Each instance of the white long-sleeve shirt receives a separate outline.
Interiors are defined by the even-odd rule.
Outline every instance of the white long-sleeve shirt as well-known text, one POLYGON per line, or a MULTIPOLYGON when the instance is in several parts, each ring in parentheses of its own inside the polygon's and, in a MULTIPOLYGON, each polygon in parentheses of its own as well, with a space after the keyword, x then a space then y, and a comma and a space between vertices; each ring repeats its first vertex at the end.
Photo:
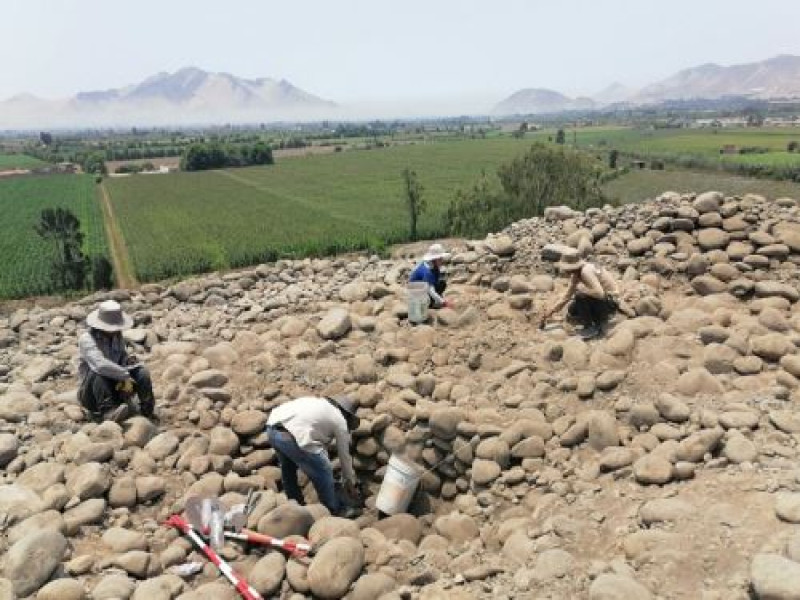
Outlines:
POLYGON ((100 345, 88 330, 81 333, 78 340, 79 354, 79 377, 82 382, 90 372, 118 381, 123 381, 129 378, 129 372, 125 367, 121 366, 125 361, 127 357, 124 340, 121 334, 101 338, 100 345))
POLYGON ((302 397, 273 408, 266 424, 274 426, 280 424, 292 435, 301 449, 318 454, 327 454, 327 446, 335 439, 344 480, 355 483, 355 478, 350 451, 350 435, 346 421, 340 410, 325 398, 313 397, 302 397))

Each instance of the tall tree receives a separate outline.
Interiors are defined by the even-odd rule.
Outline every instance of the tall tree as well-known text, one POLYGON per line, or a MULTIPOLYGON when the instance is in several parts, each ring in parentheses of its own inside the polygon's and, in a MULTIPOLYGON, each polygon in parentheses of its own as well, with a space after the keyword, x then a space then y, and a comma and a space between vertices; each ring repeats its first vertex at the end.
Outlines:
POLYGON ((43 210, 40 215, 40 222, 33 227, 37 234, 54 245, 56 255, 51 268, 51 275, 54 286, 61 290, 78 290, 84 288, 88 267, 88 261, 82 250, 83 235, 80 229, 80 221, 71 211, 61 208, 43 210))
POLYGON ((561 144, 561 145, 565 144, 565 133, 563 129, 558 129, 556 134, 555 141, 557 144, 561 144))
POLYGON ((426 203, 423 197, 423 188, 419 181, 415 171, 405 168, 402 173, 404 188, 404 196, 409 213, 410 236, 412 240, 417 240, 417 226, 419 218, 426 208, 426 203))

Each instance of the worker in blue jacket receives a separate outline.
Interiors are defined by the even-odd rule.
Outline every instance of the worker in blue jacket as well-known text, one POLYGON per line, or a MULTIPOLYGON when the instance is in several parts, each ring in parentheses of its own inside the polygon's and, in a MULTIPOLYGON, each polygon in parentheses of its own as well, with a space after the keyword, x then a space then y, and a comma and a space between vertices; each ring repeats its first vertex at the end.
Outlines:
POLYGON ((441 268, 443 261, 451 256, 444 248, 441 244, 436 243, 430 246, 422 260, 413 270, 410 275, 409 282, 426 282, 428 285, 428 291, 430 298, 430 307, 435 308, 450 307, 453 303, 444 299, 443 295, 446 288, 446 283, 441 272, 441 268))

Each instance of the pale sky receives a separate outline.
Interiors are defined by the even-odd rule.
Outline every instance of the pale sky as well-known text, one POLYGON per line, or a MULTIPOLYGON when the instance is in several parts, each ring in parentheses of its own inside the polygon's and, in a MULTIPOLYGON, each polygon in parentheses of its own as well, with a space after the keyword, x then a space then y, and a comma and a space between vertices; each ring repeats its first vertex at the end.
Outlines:
POLYGON ((494 103, 522 87, 547 87, 570 95, 593 94, 614 81, 637 87, 666 77, 678 70, 711 61, 725 65, 762 60, 781 53, 800 55, 800 0, 674 0, 654 2, 647 0, 285 0, 0 0, 0 100, 25 91, 46 98, 64 97, 83 91, 121 87, 159 72, 190 66, 248 77, 284 78, 311 93, 337 102, 401 104, 407 102, 452 103, 459 107, 482 102, 494 103))

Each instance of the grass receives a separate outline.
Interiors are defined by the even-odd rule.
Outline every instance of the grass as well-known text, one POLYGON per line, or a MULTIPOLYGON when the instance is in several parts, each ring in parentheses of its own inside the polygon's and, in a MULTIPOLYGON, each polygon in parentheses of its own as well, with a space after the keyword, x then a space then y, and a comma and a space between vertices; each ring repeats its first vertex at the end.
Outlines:
POLYGON ((406 208, 402 198, 401 171, 407 167, 417 171, 428 207, 420 222, 421 236, 434 236, 442 233, 442 214, 458 188, 470 185, 482 170, 493 174, 497 166, 528 149, 531 141, 503 138, 490 140, 467 140, 395 146, 376 150, 310 156, 302 160, 288 159, 272 166, 205 172, 108 179, 107 186, 139 279, 147 281, 209 270, 247 265, 282 257, 308 256, 369 247, 378 250, 390 243, 402 241, 408 238, 406 208))
MULTIPOLYGON (((579 147, 602 150, 616 149, 621 151, 646 156, 659 157, 685 155, 701 157, 705 159, 744 164, 779 166, 800 166, 800 152, 790 153, 785 150, 790 141, 800 141, 800 128, 769 128, 763 127, 720 129, 650 129, 626 127, 588 127, 575 130, 565 129, 566 141, 570 145, 575 137, 579 147), (738 147, 756 147, 769 149, 765 154, 743 154, 721 155, 720 150, 727 145, 738 147)), ((533 139, 546 140, 550 137, 555 137, 555 130, 543 130, 529 135, 533 139)))
POLYGON ((23 154, 0 154, 0 171, 15 169, 31 169, 48 165, 50 164, 33 157, 23 154))
POLYGON ((46 208, 64 207, 72 211, 80 220, 84 237, 84 251, 88 256, 107 255, 107 248, 94 177, 81 175, 54 175, 43 177, 18 177, 4 180, 0 179, 0 214, 4 215, 0 223, 0 298, 11 298, 47 294, 53 291, 50 274, 50 267, 54 252, 53 247, 37 235, 33 228, 39 221, 41 211, 46 208))
POLYGON ((623 203, 631 203, 654 198, 666 191, 687 192, 700 192, 712 190, 720 191, 728 195, 743 195, 749 193, 759 194, 771 199, 783 197, 790 197, 800 200, 800 184, 792 182, 761 180, 719 173, 699 172, 676 170, 653 171, 649 170, 635 170, 604 185, 604 191, 610 198, 614 198, 623 203))

